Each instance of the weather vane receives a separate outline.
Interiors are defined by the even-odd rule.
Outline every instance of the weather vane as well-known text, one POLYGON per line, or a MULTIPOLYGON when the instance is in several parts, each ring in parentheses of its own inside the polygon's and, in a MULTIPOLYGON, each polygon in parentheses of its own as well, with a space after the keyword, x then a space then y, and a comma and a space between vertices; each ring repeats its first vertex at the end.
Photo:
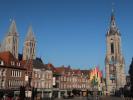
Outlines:
POLYGON ((115 4, 116 3, 112 2, 112 12, 114 12, 114 8, 115 4))

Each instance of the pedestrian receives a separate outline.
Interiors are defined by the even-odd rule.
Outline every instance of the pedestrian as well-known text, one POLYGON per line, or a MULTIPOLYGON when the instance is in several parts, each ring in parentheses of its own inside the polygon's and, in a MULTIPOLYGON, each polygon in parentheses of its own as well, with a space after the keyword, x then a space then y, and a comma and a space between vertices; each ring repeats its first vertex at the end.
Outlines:
POLYGON ((20 97, 18 96, 16 96, 15 100, 20 100, 20 97))

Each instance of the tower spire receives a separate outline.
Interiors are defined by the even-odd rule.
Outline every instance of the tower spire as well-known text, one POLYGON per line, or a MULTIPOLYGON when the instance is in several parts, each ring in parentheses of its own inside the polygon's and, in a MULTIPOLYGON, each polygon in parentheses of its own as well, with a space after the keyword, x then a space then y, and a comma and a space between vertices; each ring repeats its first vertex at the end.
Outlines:
POLYGON ((112 3, 112 10, 111 17, 111 21, 114 20, 115 20, 115 12, 114 7, 114 3, 112 3))
POLYGON ((112 10, 111 15, 110 26, 109 30, 107 34, 109 35, 120 34, 116 24, 115 17, 114 3, 112 3, 112 10))
POLYGON ((8 35, 17 35, 18 33, 15 20, 13 19, 11 22, 8 33, 8 35))
POLYGON ((29 26, 27 34, 26 39, 24 43, 23 56, 23 60, 34 59, 36 58, 36 53, 35 55, 36 49, 36 42, 34 34, 32 30, 32 28, 33 27, 29 26))
POLYGON ((13 56, 17 59, 18 59, 18 48, 19 44, 17 43, 19 43, 19 39, 18 32, 16 26, 15 20, 12 20, 10 26, 9 27, 9 31, 8 29, 7 35, 4 40, 2 46, 2 51, 7 51, 11 52, 13 56))
POLYGON ((27 33, 26 40, 27 41, 34 40, 35 42, 35 37, 33 31, 32 30, 32 26, 30 25, 27 33))

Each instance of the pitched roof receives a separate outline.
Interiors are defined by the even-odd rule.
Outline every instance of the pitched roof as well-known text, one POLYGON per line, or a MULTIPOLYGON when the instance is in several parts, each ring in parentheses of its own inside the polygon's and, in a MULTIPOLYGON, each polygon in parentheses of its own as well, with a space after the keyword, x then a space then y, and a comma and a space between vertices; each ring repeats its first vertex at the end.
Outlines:
POLYGON ((19 65, 18 63, 20 63, 20 61, 17 60, 9 51, 6 51, 6 52, 0 52, 0 58, 4 62, 4 65, 5 67, 19 68, 19 69, 24 69, 24 67, 21 64, 19 65), (11 64, 11 62, 13 63, 11 64), (12 65, 13 64, 13 65, 12 65))
POLYGON ((31 60, 22 60, 21 63, 23 66, 29 70, 32 70, 32 68, 40 69, 45 68, 42 60, 41 59, 37 59, 33 60, 29 59, 31 60))
POLYGON ((73 74, 81 74, 81 70, 79 69, 74 69, 72 70, 73 74))
POLYGON ((7 64, 8 64, 12 61, 17 61, 17 59, 8 51, 4 52, 0 52, 0 58, 7 64))
POLYGON ((38 60, 33 60, 33 64, 32 62, 33 66, 33 68, 38 68, 39 69, 44 68, 44 65, 42 61, 38 60))
POLYGON ((62 66, 60 67, 56 67, 55 69, 55 73, 62 74, 69 74, 67 73, 72 71, 73 70, 69 67, 62 66))
POLYGON ((49 63, 48 64, 44 64, 44 67, 48 70, 53 70, 51 71, 55 72, 55 68, 53 64, 49 63))
POLYGON ((81 72, 85 75, 89 75, 91 71, 92 70, 81 70, 81 72))

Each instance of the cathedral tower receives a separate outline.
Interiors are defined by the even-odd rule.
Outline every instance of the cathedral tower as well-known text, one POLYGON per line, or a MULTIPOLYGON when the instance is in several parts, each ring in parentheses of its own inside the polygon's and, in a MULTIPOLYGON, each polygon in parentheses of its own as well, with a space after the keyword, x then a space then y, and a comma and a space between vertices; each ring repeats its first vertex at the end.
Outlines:
POLYGON ((107 43, 106 48, 107 46, 106 51, 105 65, 106 71, 106 83, 107 91, 110 93, 114 93, 115 91, 116 90, 120 90, 118 89, 124 86, 126 81, 125 78, 125 63, 124 58, 122 54, 121 47, 121 35, 118 29, 116 24, 115 19, 114 11, 112 11, 110 25, 110 27, 106 35, 106 45, 107 43))
POLYGON ((35 37, 32 30, 32 29, 31 25, 28 30, 28 31, 25 42, 24 41, 23 55, 23 60, 34 59, 36 58, 35 54, 36 50, 35 52, 36 48, 36 42, 35 37))
POLYGON ((10 51, 17 60, 18 58, 18 48, 19 36, 17 31, 16 24, 14 20, 13 19, 9 28, 9 30, 6 37, 5 38, 3 42, 3 44, 1 44, 1 51, 10 51))

